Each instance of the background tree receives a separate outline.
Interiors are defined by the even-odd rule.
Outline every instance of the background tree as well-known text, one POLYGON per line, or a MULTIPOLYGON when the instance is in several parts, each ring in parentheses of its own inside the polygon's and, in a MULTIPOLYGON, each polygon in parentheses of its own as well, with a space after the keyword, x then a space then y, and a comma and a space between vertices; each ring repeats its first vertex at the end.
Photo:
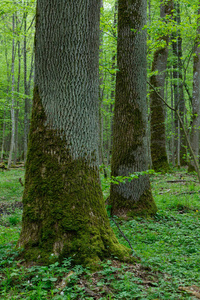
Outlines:
MULTIPOLYGON (((196 157, 198 160, 199 150, 199 137, 200 115, 200 19, 199 21, 200 15, 200 2, 199 5, 198 11, 197 28, 197 35, 195 41, 194 48, 193 69, 193 84, 192 105, 192 109, 191 130, 191 134, 190 138, 191 146, 196 157)), ((188 171, 193 171, 195 170, 195 166, 193 160, 189 165, 188 171)))
MULTIPOLYGON (((173 76, 174 98, 174 104, 179 111, 184 124, 185 110, 184 92, 183 87, 183 68, 182 59, 183 55, 182 50, 182 38, 180 28, 181 20, 180 1, 174 1, 174 9, 173 13, 175 24, 176 29, 172 34, 172 40, 173 62, 173 76)), ((180 122, 175 115, 174 121, 175 131, 175 152, 174 154, 176 158, 178 166, 185 165, 187 164, 186 159, 186 142, 184 136, 183 130, 180 125, 180 122)))
MULTIPOLYGON (((33 46, 35 11, 35 0, 24 1, 20 0, 16 1, 10 0, 7 1, 1 1, 1 18, 0 27, 1 49, 0 61, 2 69, 0 81, 0 133, 1 155, 1 160, 8 160, 9 153, 13 155, 10 155, 9 165, 12 161, 16 162, 24 158, 24 117, 25 107, 24 103, 26 97, 30 103, 30 96, 25 96, 23 83, 26 76, 27 88, 30 94, 32 94, 33 78, 33 46), (26 38, 26 43, 24 43, 24 15, 26 12, 26 23, 27 27, 26 38), (26 53, 26 64, 21 64, 22 53, 26 53), (14 32, 11 24, 13 23, 13 16, 15 17, 14 32), (15 63, 14 72, 12 72, 13 58, 15 63), (15 125, 15 131, 12 129, 15 125), (10 79, 15 78, 15 81, 10 79), (14 142, 10 143, 12 139, 14 142), (15 145, 12 148, 11 145, 15 145)), ((29 127, 30 111, 27 114, 28 125, 29 127)), ((29 104, 29 110, 30 110, 31 104, 29 104)))
POLYGON ((111 229, 105 208, 99 179, 98 160, 98 108, 99 76, 98 71, 99 49, 99 30, 100 2, 96 0, 78 0, 74 6, 74 2, 62 0, 58 1, 39 0, 37 4, 37 13, 35 44, 35 81, 32 116, 27 160, 25 188, 23 199, 24 208, 22 230, 18 245, 24 247, 24 257, 28 260, 48 262, 52 253, 60 258, 72 256, 75 262, 83 264, 91 264, 96 263, 102 258, 114 255, 122 259, 129 255, 129 250, 119 244, 111 229))
MULTIPOLYGON (((113 135, 113 144, 111 168, 111 175, 115 177, 118 176, 127 176, 132 173, 140 171, 144 171, 148 169, 147 162, 147 115, 146 92, 146 32, 142 29, 146 22, 146 0, 125 2, 127 1, 119 0, 118 5, 118 29, 117 52, 117 64, 118 68, 116 80, 116 90, 114 116, 113 135)), ((112 206, 112 213, 119 216, 129 216, 133 214, 152 214, 156 212, 156 207, 152 195, 148 175, 144 175, 130 182, 115 184, 111 184, 110 199, 110 203, 112 206)))
MULTIPOLYGON (((153 89, 150 92, 151 125, 151 156, 153 169, 156 171, 168 171, 169 167, 166 150, 166 145, 165 122, 165 106, 153 89)), ((152 66, 152 74, 150 78, 150 81, 153 86, 158 89, 160 95, 164 98, 164 90, 166 74, 167 66, 168 52, 169 34, 164 26, 164 35, 159 38, 160 42, 160 45, 154 54, 152 66)), ((170 18, 172 10, 172 1, 170 0, 163 3, 161 1, 160 10, 160 15, 162 22, 167 22, 170 18)))

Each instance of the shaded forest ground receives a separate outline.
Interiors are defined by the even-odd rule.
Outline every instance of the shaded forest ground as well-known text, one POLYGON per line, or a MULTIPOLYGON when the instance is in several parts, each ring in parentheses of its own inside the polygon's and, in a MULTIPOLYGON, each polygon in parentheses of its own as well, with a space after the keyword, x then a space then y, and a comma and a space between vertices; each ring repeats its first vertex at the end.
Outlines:
MULTIPOLYGON (((26 266, 23 261, 16 260, 17 253, 15 246, 20 232, 22 207, 21 200, 23 188, 18 179, 24 177, 24 169, 18 169, 9 171, 0 172, 0 299, 28 299, 32 300, 45 299, 110 299, 139 299, 143 300, 148 299, 154 300, 159 299, 200 299, 200 194, 200 186, 195 175, 188 175, 185 169, 175 171, 170 174, 151 176, 152 191, 159 210, 153 218, 136 218, 128 221, 114 220, 119 224, 121 229, 128 239, 137 254, 142 259, 133 265, 121 263, 115 258, 101 263, 101 267, 98 272, 92 273, 80 266, 74 267, 70 259, 66 259, 62 265, 55 263, 49 266, 26 266)), ((121 243, 129 246, 118 230, 115 224, 111 221, 112 226, 121 243)), ((109 195, 109 184, 102 178, 102 185, 105 198, 109 195)))

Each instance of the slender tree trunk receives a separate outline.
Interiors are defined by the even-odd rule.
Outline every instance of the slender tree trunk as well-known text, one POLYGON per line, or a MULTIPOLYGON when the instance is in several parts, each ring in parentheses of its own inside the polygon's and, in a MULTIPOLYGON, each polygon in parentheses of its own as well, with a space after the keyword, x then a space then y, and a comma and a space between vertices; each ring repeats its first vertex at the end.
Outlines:
MULTIPOLYGON (((113 142, 113 112, 115 96, 115 92, 116 76, 115 71, 114 73, 113 71, 113 75, 111 79, 111 99, 112 101, 110 105, 110 132, 109 149, 109 158, 111 159, 112 154, 113 142)), ((114 13, 113 27, 114 31, 114 33, 117 27, 117 23, 118 5, 118 0, 115 0, 114 13)), ((114 52, 112 58, 112 64, 111 69, 114 71, 116 70, 116 52, 114 52)))
MULTIPOLYGON (((27 76, 27 36, 26 38, 27 32, 27 11, 26 13, 25 11, 23 20, 24 22, 24 61, 24 94, 26 95, 25 97, 24 116, 24 161, 26 161, 27 152, 28 136, 28 126, 29 128, 28 120, 28 116, 29 110, 28 112, 29 104, 29 97, 27 97, 28 95, 27 76)), ((25 10, 27 4, 25 0, 24 6, 25 10)))
POLYGON ((15 16, 13 13, 12 22, 13 37, 12 42, 12 67, 11 71, 12 77, 12 96, 11 113, 11 125, 12 123, 11 135, 10 150, 9 155, 7 168, 8 167, 9 169, 12 161, 12 157, 15 146, 15 99, 14 95, 15 85, 14 68, 15 58, 15 41, 14 37, 15 25, 15 16))
MULTIPOLYGON (((120 71, 117 71, 114 115, 113 136, 113 146, 111 168, 112 176, 127 176, 132 173, 147 170, 147 114, 146 91, 146 33, 143 29, 146 22, 146 0, 134 0, 128 1, 119 0, 118 5, 118 33, 117 56, 117 64, 120 71)), ((124 217, 141 214, 154 214, 156 211, 156 206, 152 196, 149 179, 147 174, 129 182, 116 184, 111 184, 110 200, 113 214, 124 217)))
MULTIPOLYGON (((99 110, 99 159, 100 165, 102 165, 104 161, 103 148, 103 130, 102 115, 102 111, 101 111, 103 99, 104 91, 103 82, 104 84, 103 75, 103 70, 101 66, 102 61, 103 57, 103 33, 101 29, 100 34, 100 46, 99 53, 100 67, 101 67, 99 71, 99 110)), ((102 10, 103 8, 103 0, 101 0, 100 2, 100 6, 102 10)))
MULTIPOLYGON (((175 135, 174 124, 175 115, 173 110, 171 110, 171 127, 172 125, 171 130, 172 134, 171 135, 171 149, 172 161, 172 165, 175 166, 175 150, 174 139, 175 135)), ((173 89, 173 84, 172 82, 173 76, 172 72, 170 72, 171 82, 171 107, 174 108, 173 89)))
MULTIPOLYGON (((7 69, 7 94, 6 92, 7 96, 9 94, 11 79, 12 74, 10 72, 10 66, 8 56, 8 52, 6 40, 5 38, 5 57, 7 69)), ((6 122, 6 104, 5 102, 4 109, 4 115, 3 132, 2 142, 1 153, 1 160, 3 160, 5 152, 5 138, 6 122)))
MULTIPOLYGON (((181 35, 179 30, 177 30, 176 34, 173 34, 173 40, 177 39, 176 40, 176 43, 172 41, 172 45, 174 58, 174 70, 173 74, 174 82, 174 97, 175 107, 179 110, 183 123, 184 123, 185 108, 184 97, 183 85, 182 66, 182 60, 181 62, 182 54, 182 40, 181 35)), ((175 135, 177 158, 178 166, 182 165, 186 165, 186 143, 183 131, 182 127, 181 129, 176 115, 175 118, 175 123, 176 137, 175 135)), ((176 14, 175 19, 177 23, 177 25, 180 25, 181 21, 180 16, 180 7, 179 0, 175 3, 176 14)))
MULTIPOLYGON (((192 120, 191 127, 192 127, 190 139, 191 146, 195 155, 198 161, 199 149, 199 136, 200 116, 200 24, 199 17, 198 19, 197 36, 195 41, 195 45, 194 52, 195 54, 193 62, 193 85, 192 106, 192 120)), ((189 172, 195 170, 195 165, 193 161, 189 165, 188 170, 189 172)), ((199 1, 198 18, 199 16, 200 18, 200 3, 199 1)))
POLYGON ((14 159, 14 163, 15 165, 17 161, 18 149, 18 128, 19 110, 19 94, 20 88, 21 70, 21 55, 20 46, 20 42, 18 42, 18 72, 17 89, 17 103, 15 113, 15 148, 14 159))
MULTIPOLYGON (((150 97, 147 97, 148 102, 147 100, 148 109, 147 107, 148 114, 147 131, 147 150, 148 156, 147 154, 148 160, 148 165, 151 170, 152 168, 151 150, 151 125, 150 127, 151 120, 150 103, 150 97)), ((150 28, 151 24, 151 0, 148 0, 148 25, 150 28)), ((151 62, 149 61, 147 65, 147 69, 150 70, 151 70, 151 62)), ((148 96, 150 93, 150 89, 148 84, 147 86, 147 92, 148 96)), ((151 36, 150 33, 147 37, 147 41, 149 40, 150 42, 151 38, 151 36)), ((149 51, 149 55, 151 53, 150 49, 149 51)))
POLYGON ((4 107, 3 123, 2 138, 1 153, 1 161, 3 161, 4 157, 4 151, 5 137, 5 133, 6 125, 5 116, 6 112, 5 114, 6 109, 4 105, 4 107))
POLYGON ((124 260, 129 254, 129 250, 119 244, 111 229, 103 200, 99 177, 98 129, 99 89, 99 30, 100 2, 96 0, 79 0, 75 1, 58 0, 38 0, 37 5, 37 12, 35 44, 35 81, 32 116, 26 165, 25 188, 23 198, 23 217, 22 230, 18 244, 24 248, 24 259, 31 261, 50 263, 53 254, 55 260, 70 257, 77 263, 85 265, 96 265, 100 259, 113 255, 124 260))
MULTIPOLYGON (((151 90, 150 95, 150 100, 151 122, 151 154, 153 169, 156 171, 161 171, 166 172, 169 170, 169 166, 167 158, 166 147, 165 121, 165 109, 164 105, 160 99, 157 95, 154 90, 151 90)), ((159 89, 159 93, 164 99, 164 90, 166 73, 168 53, 168 48, 169 36, 163 36, 161 39, 165 41, 166 45, 160 48, 155 51, 152 66, 152 72, 158 71, 158 75, 152 75, 150 79, 151 84, 155 87, 159 89)), ((172 6, 172 1, 168 0, 160 5, 160 15, 163 20, 166 16, 171 16, 172 6)))

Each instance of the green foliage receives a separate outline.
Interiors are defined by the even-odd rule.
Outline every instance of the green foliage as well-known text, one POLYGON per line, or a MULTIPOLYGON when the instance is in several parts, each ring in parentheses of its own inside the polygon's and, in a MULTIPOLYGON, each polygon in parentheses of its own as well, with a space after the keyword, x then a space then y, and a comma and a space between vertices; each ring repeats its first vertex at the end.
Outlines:
POLYGON ((22 195, 23 191, 23 187, 21 185, 19 181, 19 177, 20 179, 21 177, 23 182, 24 174, 24 169, 19 169, 16 173, 16 171, 12 169, 9 171, 5 171, 1 172, 0 170, 0 204, 2 200, 3 201, 14 201, 19 199, 21 200, 22 195))
MULTIPOLYGON (((147 219, 140 217, 136 217, 128 221, 116 220, 137 254, 142 260, 136 264, 129 264, 121 263, 115 259, 100 262, 100 270, 94 273, 81 266, 74 266, 72 258, 64 259, 63 264, 53 263, 54 258, 52 254, 52 263, 48 266, 32 264, 28 265, 18 257, 20 252, 16 250, 15 246, 19 236, 21 223, 13 224, 9 222, 0 225, 0 294, 3 299, 25 299, 29 300, 48 299, 60 300, 67 299, 82 299, 91 300, 97 298, 103 300, 130 299, 148 300, 161 299, 171 300, 192 299, 190 295, 185 292, 179 290, 179 286, 190 286, 199 284, 200 276, 199 240, 200 230, 199 224, 200 216, 199 193, 199 185, 195 181, 195 175, 188 175, 183 169, 166 175, 157 174, 151 176, 153 194, 159 209, 155 216, 147 219), (180 175, 183 182, 180 182, 180 175)), ((128 246, 127 242, 121 235, 112 219, 111 224, 121 243, 128 246)), ((15 179, 22 175, 22 170, 14 170, 9 178, 14 185, 15 179)), ((6 217, 19 216, 21 212, 18 210, 6 217)), ((6 183, 7 178, 2 173, 0 178, 1 182, 6 183)), ((8 189, 5 184, 5 191, 8 189)), ((2 187, 4 192, 4 183, 2 187)))

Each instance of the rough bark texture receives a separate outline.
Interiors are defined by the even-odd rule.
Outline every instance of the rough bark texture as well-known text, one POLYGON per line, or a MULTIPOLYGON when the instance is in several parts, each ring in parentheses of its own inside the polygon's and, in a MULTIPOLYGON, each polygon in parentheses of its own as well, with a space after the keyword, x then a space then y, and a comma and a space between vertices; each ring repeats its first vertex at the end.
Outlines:
POLYGON ((24 210, 22 230, 18 245, 24 247, 24 256, 26 260, 49 263, 53 257, 61 259, 65 257, 72 257, 76 263, 91 265, 97 263, 99 259, 113 255, 123 260, 129 256, 129 250, 123 246, 119 244, 111 229, 105 208, 100 184, 98 166, 98 67, 99 45, 99 17, 100 9, 98 0, 57 1, 41 0, 37 3, 37 12, 35 47, 36 55, 35 82, 32 117, 26 166, 25 189, 23 197, 24 210))
MULTIPOLYGON (((112 176, 126 176, 134 172, 147 170, 147 114, 146 91, 146 32, 142 29, 146 22, 146 0, 127 1, 119 0, 118 5, 118 38, 117 61, 119 70, 116 79, 116 89, 113 132, 113 147, 111 168, 112 176)), ((125 217, 140 214, 154 214, 157 210, 152 196, 148 174, 126 183, 115 184, 111 184, 110 202, 112 206, 112 213, 116 215, 125 217)))
MULTIPOLYGON (((195 54, 193 64, 193 85, 192 106, 192 121, 191 125, 192 129, 190 139, 191 146, 194 153, 198 161, 199 149, 199 136, 200 116, 200 46, 200 22, 198 18, 197 36, 195 42, 195 54)), ((188 171, 190 172, 195 170, 195 166, 193 161, 192 160, 188 167, 188 171)), ((198 15, 200 18, 200 7, 198 11, 198 15)))
MULTIPOLYGON (((150 100, 151 122, 151 154, 153 169, 156 171, 161 171, 165 172, 169 170, 169 166, 167 158, 166 147, 165 122, 165 108, 163 103, 155 91, 150 91, 150 100)), ((164 89, 166 73, 168 53, 168 43, 169 37, 164 35, 161 39, 165 41, 166 43, 164 47, 160 48, 155 51, 154 56, 152 67, 152 72, 158 71, 158 75, 152 75, 150 79, 151 84, 157 89, 160 95, 164 98, 164 89)), ((161 5, 160 14, 161 18, 165 18, 166 16, 171 14, 172 6, 171 0, 170 0, 161 5)))

